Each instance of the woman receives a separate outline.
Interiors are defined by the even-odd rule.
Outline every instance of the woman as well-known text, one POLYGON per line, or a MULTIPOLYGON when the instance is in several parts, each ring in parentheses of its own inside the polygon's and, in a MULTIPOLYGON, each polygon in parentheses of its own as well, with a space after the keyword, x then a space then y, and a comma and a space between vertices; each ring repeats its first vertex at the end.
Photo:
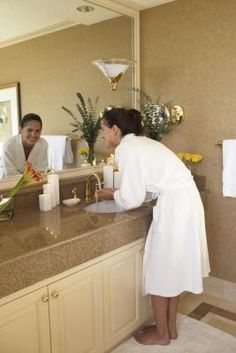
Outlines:
POLYGON ((183 291, 189 291, 195 293, 201 293, 203 289, 202 284, 202 277, 208 276, 209 270, 208 254, 204 218, 204 213, 201 199, 190 172, 178 158, 175 154, 162 144, 143 136, 143 129, 140 113, 135 109, 128 110, 116 108, 104 113, 102 124, 102 133, 107 147, 116 148, 115 153, 116 162, 121 174, 121 185, 119 190, 111 189, 104 189, 99 193, 102 199, 115 199, 116 203, 126 209, 139 207, 143 202, 148 191, 154 194, 159 198, 153 209, 153 219, 148 234, 145 246, 143 265, 144 292, 151 295, 154 317, 158 325, 145 330, 136 336, 136 340, 143 344, 155 344, 166 345, 170 343, 170 339, 177 339, 176 321, 178 298, 183 291))
POLYGON ((40 137, 42 129, 42 120, 38 115, 33 113, 29 113, 24 116, 21 121, 21 133, 18 135, 12 137, 3 143, 3 165, 6 177, 14 175, 23 173, 24 169, 24 165, 26 160, 32 163, 32 167, 36 170, 43 171, 47 168, 48 164, 48 159, 47 155, 48 145, 44 139, 40 137))

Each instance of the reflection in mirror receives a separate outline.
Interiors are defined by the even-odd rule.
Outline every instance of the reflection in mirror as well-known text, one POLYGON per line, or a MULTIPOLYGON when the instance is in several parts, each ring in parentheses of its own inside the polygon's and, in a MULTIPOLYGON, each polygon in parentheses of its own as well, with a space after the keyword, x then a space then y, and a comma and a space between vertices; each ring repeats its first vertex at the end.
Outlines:
MULTIPOLYGON (((110 11, 111 16, 105 20, 87 25, 83 24, 70 25, 70 27, 14 44, 2 43, 0 51, 1 78, 0 85, 16 81, 20 83, 21 93, 21 106, 22 116, 30 112, 38 114, 43 119, 43 127, 42 136, 50 136, 54 135, 65 136, 65 146, 72 149, 73 159, 70 154, 64 155, 63 168, 67 169, 80 167, 79 147, 84 146, 84 141, 79 141, 78 136, 72 134, 71 118, 61 109, 63 105, 70 107, 76 112, 76 92, 81 92, 85 99, 89 97, 94 100, 99 95, 99 110, 109 105, 122 106, 132 106, 132 92, 128 89, 132 88, 132 69, 128 70, 122 78, 116 91, 111 91, 109 83, 105 76, 91 64, 92 61, 101 58, 120 58, 133 59, 132 44, 133 22, 132 18, 110 11)), ((95 146, 95 150, 98 161, 108 155, 99 136, 95 146)))

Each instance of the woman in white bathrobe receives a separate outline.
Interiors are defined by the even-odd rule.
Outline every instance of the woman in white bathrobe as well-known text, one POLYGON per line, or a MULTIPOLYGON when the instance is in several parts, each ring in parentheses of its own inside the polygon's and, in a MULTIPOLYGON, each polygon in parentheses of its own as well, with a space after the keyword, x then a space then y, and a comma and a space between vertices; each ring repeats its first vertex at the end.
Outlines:
POLYGON ((148 234, 145 246, 143 266, 144 293, 151 295, 155 320, 158 324, 158 328, 154 326, 136 335, 136 340, 143 344, 159 344, 164 345, 169 344, 170 339, 177 339, 176 320, 178 297, 184 291, 199 293, 203 292, 202 277, 208 276, 209 270, 209 265, 203 208, 200 196, 190 172, 174 153, 162 144, 158 142, 143 136, 143 129, 140 113, 134 109, 128 110, 117 108, 104 113, 102 124, 103 138, 107 147, 116 148, 115 153, 116 162, 121 174, 121 184, 119 190, 111 189, 104 189, 99 193, 102 199, 114 199, 118 205, 126 209, 139 207, 145 199, 146 192, 150 192, 156 195, 158 199, 153 209, 153 219, 148 234))
POLYGON ((3 162, 4 172, 6 177, 15 175, 23 173, 26 160, 32 164, 33 169, 40 171, 44 171, 48 166, 48 155, 47 157, 48 146, 47 141, 40 137, 42 129, 42 120, 38 115, 33 113, 29 113, 24 116, 21 121, 21 133, 6 140, 3 145, 3 162))

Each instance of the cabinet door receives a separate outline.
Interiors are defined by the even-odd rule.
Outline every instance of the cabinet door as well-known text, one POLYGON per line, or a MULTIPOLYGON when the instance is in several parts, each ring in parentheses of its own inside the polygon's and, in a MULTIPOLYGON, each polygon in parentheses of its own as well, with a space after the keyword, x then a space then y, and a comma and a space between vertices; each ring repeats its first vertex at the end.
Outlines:
POLYGON ((49 321, 48 312, 48 302, 47 304, 48 296, 47 289, 41 289, 4 305, 0 307, 0 353, 50 353, 49 321))
POLYGON ((139 284, 139 266, 140 261, 139 259, 141 246, 136 246, 126 250, 121 253, 116 255, 109 259, 104 261, 104 300, 105 346, 105 350, 108 350, 123 339, 137 327, 139 322, 139 299, 140 295, 139 284))
POLYGON ((97 264, 65 278, 49 286, 50 302, 50 310, 52 341, 52 353, 98 353, 103 352, 103 312, 102 314, 103 301, 101 264, 97 264))

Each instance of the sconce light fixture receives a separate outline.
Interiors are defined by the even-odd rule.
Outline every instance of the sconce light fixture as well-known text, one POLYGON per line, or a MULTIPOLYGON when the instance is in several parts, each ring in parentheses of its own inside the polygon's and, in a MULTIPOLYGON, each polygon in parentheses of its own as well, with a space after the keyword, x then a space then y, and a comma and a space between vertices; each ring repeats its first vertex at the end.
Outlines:
POLYGON ((92 64, 98 67, 101 71, 109 80, 111 85, 111 89, 114 91, 117 89, 118 83, 120 79, 127 69, 135 64, 135 61, 131 60, 123 59, 117 59, 111 58, 113 59, 100 59, 92 61, 92 64))

